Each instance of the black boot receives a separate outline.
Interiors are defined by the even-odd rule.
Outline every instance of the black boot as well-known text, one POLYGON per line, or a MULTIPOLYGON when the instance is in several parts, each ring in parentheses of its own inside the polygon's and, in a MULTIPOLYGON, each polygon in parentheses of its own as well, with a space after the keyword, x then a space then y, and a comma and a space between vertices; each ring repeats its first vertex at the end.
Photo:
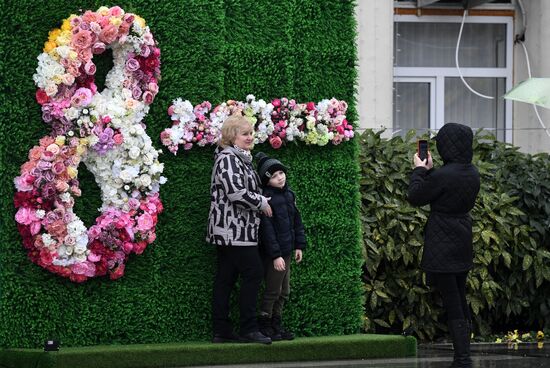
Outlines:
POLYGON ((278 316, 274 315, 272 319, 272 326, 275 332, 275 336, 280 336, 280 339, 285 340, 293 340, 295 336, 292 332, 285 330, 285 329, 282 324, 281 316, 278 316))
POLYGON ((453 342, 454 354, 453 362, 451 368, 472 368, 472 361, 470 355, 470 328, 467 321, 463 319, 459 320, 452 320, 448 321, 450 334, 453 342))
POLYGON ((271 338, 274 342, 280 340, 280 336, 276 336, 274 328, 272 326, 272 318, 271 318, 267 315, 260 315, 258 318, 258 324, 260 332, 264 335, 271 338))

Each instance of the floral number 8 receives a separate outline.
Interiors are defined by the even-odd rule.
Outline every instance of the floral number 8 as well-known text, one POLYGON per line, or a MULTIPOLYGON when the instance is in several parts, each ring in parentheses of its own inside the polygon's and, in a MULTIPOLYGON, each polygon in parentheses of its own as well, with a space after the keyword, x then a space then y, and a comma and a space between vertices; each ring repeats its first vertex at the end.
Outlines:
POLYGON ((108 274, 113 280, 123 275, 126 260, 131 253, 141 254, 146 246, 155 240, 156 217, 163 209, 158 193, 160 185, 167 180, 161 176, 163 168, 142 123, 157 92, 160 73, 160 52, 150 31, 141 17, 125 12, 119 7, 101 7, 96 12, 88 11, 79 16, 73 15, 63 21, 61 28, 52 30, 41 54, 37 71, 33 78, 38 87, 36 98, 42 106, 43 120, 51 126, 53 133, 40 139, 40 144, 29 151, 29 161, 22 165, 19 176, 14 179, 16 190, 15 199, 17 225, 30 259, 35 263, 53 272, 77 282, 108 274), (82 160, 100 187, 103 204, 95 225, 88 230, 73 211, 74 197, 80 195, 77 168, 82 160), (107 75, 104 90, 98 93, 94 80, 96 68, 92 60, 93 54, 102 54, 108 47, 113 50, 114 65, 107 75))

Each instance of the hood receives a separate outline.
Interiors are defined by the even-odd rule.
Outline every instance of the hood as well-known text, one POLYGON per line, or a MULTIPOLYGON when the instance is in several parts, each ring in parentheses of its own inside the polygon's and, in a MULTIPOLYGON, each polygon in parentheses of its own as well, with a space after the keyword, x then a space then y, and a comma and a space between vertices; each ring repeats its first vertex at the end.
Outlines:
POLYGON ((437 149, 445 164, 450 163, 471 163, 473 156, 473 150, 472 146, 473 142, 473 133, 471 128, 462 124, 452 123, 446 123, 439 131, 437 135, 434 139, 436 140, 437 149))

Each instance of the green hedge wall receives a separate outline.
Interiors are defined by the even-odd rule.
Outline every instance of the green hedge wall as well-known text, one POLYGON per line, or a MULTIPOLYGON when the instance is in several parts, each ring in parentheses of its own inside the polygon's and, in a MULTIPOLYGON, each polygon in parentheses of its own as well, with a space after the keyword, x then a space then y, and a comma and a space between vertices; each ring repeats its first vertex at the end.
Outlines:
MULTIPOLYGON (((47 33, 69 15, 104 5, 118 5, 128 12, 139 14, 146 20, 161 48, 162 76, 159 93, 145 121, 148 133, 160 148, 159 133, 170 124, 166 111, 172 99, 180 96, 196 103, 208 100, 216 104, 228 99, 244 99, 248 92, 265 99, 287 96, 303 102, 335 97, 350 102, 349 118, 355 120, 354 93, 356 52, 354 1, 184 0, 166 1, 124 0, 115 4, 81 0, 78 5, 62 0, 43 1, 2 1, 3 26, 0 31, 0 87, 0 197, 2 212, 0 216, 0 347, 39 347, 46 338, 57 337, 66 347, 102 344, 153 343, 209 339, 211 332, 210 306, 215 257, 214 249, 204 242, 209 200, 209 181, 213 158, 213 148, 193 149, 176 157, 169 154, 161 156, 168 182, 160 189, 165 211, 160 217, 157 240, 141 255, 130 258, 124 277, 114 282, 102 277, 80 285, 50 274, 28 261, 15 225, 12 181, 27 158, 28 151, 48 132, 34 98, 35 88, 32 78, 47 33)), ((288 326, 302 336, 357 333, 362 325, 361 255, 358 186, 357 143, 349 142, 340 146, 312 147, 293 144, 276 152, 263 145, 256 147, 282 160, 289 168, 289 180, 296 193, 306 227, 309 248, 301 265, 294 267, 291 298, 285 317, 288 326)), ((77 200, 77 213, 89 227, 98 214, 94 209, 100 206, 99 191, 92 176, 81 166, 79 175, 83 196, 77 200)), ((99 56, 99 74, 105 74, 112 62, 105 56, 99 56)))

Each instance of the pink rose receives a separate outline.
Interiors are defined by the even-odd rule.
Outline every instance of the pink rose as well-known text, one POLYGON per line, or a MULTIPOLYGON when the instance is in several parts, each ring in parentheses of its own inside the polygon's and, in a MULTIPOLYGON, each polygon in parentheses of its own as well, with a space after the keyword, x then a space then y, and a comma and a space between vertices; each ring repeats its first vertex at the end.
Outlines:
POLYGON ((88 235, 90 239, 94 239, 98 238, 101 233, 101 229, 99 226, 95 225, 88 229, 88 235))
POLYGON ((16 187, 17 190, 23 192, 31 191, 33 188, 33 184, 35 179, 32 175, 26 174, 19 176, 14 179, 14 183, 16 187), (29 180, 32 179, 32 181, 29 180))
POLYGON ((95 253, 91 252, 90 253, 87 258, 88 260, 89 261, 95 263, 100 261, 102 256, 95 253))
POLYGON ((149 91, 145 91, 143 94, 143 102, 148 105, 152 103, 154 99, 154 95, 149 91))
POLYGON ((146 58, 150 55, 151 51, 149 47, 146 45, 142 45, 140 52, 140 55, 146 58))
POLYGON ((84 69, 86 73, 86 74, 90 75, 94 75, 96 72, 96 65, 90 60, 85 64, 84 69))
POLYGON ((144 213, 144 214, 138 217, 138 221, 137 222, 138 224, 137 229, 140 231, 146 231, 152 228, 153 224, 153 218, 148 213, 144 213))
POLYGON ((138 99, 140 98, 142 94, 142 91, 138 86, 134 86, 132 89, 132 97, 137 100, 138 99))
POLYGON ((309 111, 311 111, 315 110, 315 103, 313 102, 308 102, 306 105, 306 109, 309 111))
POLYGON ((20 207, 15 216, 16 221, 21 224, 25 225, 29 225, 34 221, 38 220, 34 214, 33 210, 27 207, 20 207))
POLYGON ((169 105, 171 106, 167 109, 169 110, 167 111, 169 116, 173 115, 174 113, 174 105, 169 105))
POLYGON ((273 101, 271 102, 274 107, 279 107, 281 106, 281 102, 280 99, 273 99, 275 100, 271 100, 273 101))
POLYGON ((113 25, 109 23, 104 27, 99 35, 99 40, 105 44, 109 44, 113 42, 116 38, 118 34, 118 32, 117 28, 113 25))
POLYGON ((269 141, 271 145, 274 149, 277 149, 281 147, 282 143, 282 141, 280 137, 278 136, 276 136, 271 138, 270 137, 269 141))
POLYGON ((133 249, 133 243, 129 242, 124 242, 122 248, 123 246, 123 249, 124 253, 129 254, 130 254, 133 249))
POLYGON ((155 95, 159 92, 158 84, 149 82, 151 83, 148 84, 148 89, 155 95))
POLYGON ((124 12, 123 11, 119 6, 114 6, 109 9, 109 15, 117 17, 120 16, 122 16, 124 12))
POLYGON ((58 175, 62 173, 66 170, 66 168, 63 162, 55 162, 52 167, 52 170, 54 174, 58 175))
POLYGON ((96 42, 92 47, 92 53, 95 54, 100 54, 104 52, 106 48, 106 46, 105 44, 101 42, 96 42))
POLYGON ((31 223, 30 228, 31 235, 33 235, 33 236, 39 233, 41 229, 42 226, 40 222, 38 221, 36 221, 31 223))
POLYGON ((74 48, 79 49, 84 49, 89 47, 91 42, 91 34, 89 31, 80 29, 82 30, 79 31, 73 35, 71 44, 74 48))
POLYGON ((95 274, 95 266, 92 262, 84 261, 86 262, 77 263, 72 265, 71 268, 72 272, 78 275, 84 275, 89 277, 93 277, 95 274))
POLYGON ((123 143, 124 139, 123 140, 123 135, 121 134, 115 134, 113 137, 113 139, 115 143, 115 144, 119 145, 123 143))
POLYGON ((54 155, 58 155, 60 151, 60 147, 56 144, 55 143, 48 145, 46 149, 47 152, 51 152, 54 155))
POLYGON ((82 88, 77 89, 72 98, 71 99, 71 103, 73 106, 82 107, 87 106, 91 101, 93 96, 91 90, 87 88, 82 87, 82 88))
POLYGON ((93 56, 90 48, 85 48, 87 49, 82 49, 78 51, 78 57, 82 62, 86 63, 91 60, 93 56))

